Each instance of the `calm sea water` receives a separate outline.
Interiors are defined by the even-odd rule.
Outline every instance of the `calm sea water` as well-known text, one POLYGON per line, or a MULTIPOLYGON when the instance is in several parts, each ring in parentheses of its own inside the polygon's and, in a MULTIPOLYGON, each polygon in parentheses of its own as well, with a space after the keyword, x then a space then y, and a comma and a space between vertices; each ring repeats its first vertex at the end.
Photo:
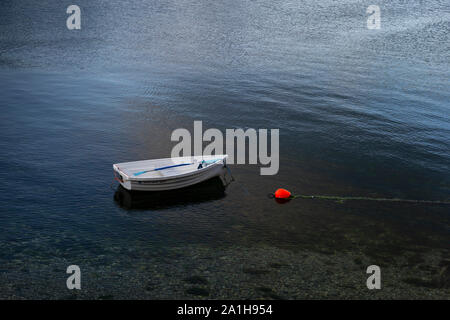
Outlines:
MULTIPOLYGON (((392 258, 419 247, 425 252, 439 251, 446 262, 450 229, 449 206, 296 200, 282 206, 265 197, 277 187, 285 187, 296 193, 448 200, 450 189, 450 12, 447 1, 379 1, 382 23, 380 30, 367 30, 365 10, 373 1, 190 1, 75 1, 81 7, 82 30, 66 29, 66 9, 72 1, 2 1, 0 5, 0 100, 1 115, 0 164, 0 274, 3 278, 0 297, 64 297, 65 267, 72 263, 94 269, 109 266, 124 273, 136 267, 133 259, 172 263, 166 250, 198 245, 205 249, 266 247, 321 252, 368 254, 389 264, 392 258), (204 128, 280 128, 280 170, 277 176, 259 176, 259 166, 231 166, 236 181, 223 191, 214 183, 188 192, 153 197, 132 196, 112 184, 112 163, 170 156, 170 133, 178 127, 192 128, 193 120, 202 120, 204 128), (55 279, 55 294, 48 292, 50 278, 55 279)), ((195 273, 205 262, 194 258, 190 267, 180 267, 180 275, 195 273)), ((129 280, 104 279, 96 285, 102 290, 129 280)), ((253 296, 236 290, 222 296, 240 298, 253 296)), ((217 276, 212 269, 207 277, 211 283, 217 276)), ((159 297, 150 291, 136 297, 159 297)), ((112 296, 127 296, 119 291, 112 296)))

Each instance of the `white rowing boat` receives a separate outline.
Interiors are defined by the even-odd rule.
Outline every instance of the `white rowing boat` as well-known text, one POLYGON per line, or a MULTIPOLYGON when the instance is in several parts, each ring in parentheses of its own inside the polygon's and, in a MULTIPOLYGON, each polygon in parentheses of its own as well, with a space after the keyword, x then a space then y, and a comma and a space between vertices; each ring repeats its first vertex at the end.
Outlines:
POLYGON ((212 156, 201 156, 181 157, 158 159, 138 161, 114 164, 113 167, 116 178, 123 187, 128 190, 149 191, 158 191, 178 189, 196 184, 214 177, 219 176, 224 173, 227 155, 216 155, 212 156))

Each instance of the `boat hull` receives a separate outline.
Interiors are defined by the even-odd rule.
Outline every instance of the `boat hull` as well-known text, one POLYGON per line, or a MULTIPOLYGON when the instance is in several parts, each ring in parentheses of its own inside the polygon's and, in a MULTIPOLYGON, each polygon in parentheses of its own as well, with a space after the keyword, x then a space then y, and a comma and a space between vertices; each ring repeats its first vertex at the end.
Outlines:
POLYGON ((224 173, 224 166, 217 166, 198 174, 194 175, 193 177, 187 177, 173 178, 168 180, 156 181, 128 181, 120 184, 124 187, 129 190, 142 191, 157 191, 172 190, 187 187, 210 179, 219 176, 224 173))
POLYGON ((213 164, 202 170, 192 172, 178 176, 174 176, 166 179, 130 179, 120 171, 118 166, 114 165, 114 169, 119 177, 118 182, 126 189, 132 191, 161 191, 178 189, 188 187, 216 177, 224 175, 226 171, 224 161, 220 161, 220 162, 213 164))

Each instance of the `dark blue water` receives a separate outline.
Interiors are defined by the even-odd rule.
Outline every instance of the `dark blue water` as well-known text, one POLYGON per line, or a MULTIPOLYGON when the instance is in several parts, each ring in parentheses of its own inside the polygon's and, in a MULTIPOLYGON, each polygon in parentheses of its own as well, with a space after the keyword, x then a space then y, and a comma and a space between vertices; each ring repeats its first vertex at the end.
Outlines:
MULTIPOLYGON (((0 253, 1 297, 65 298, 65 268, 72 263, 90 270, 95 287, 85 297, 109 296, 130 298, 130 292, 119 289, 159 262, 161 271, 176 264, 180 279, 209 264, 190 251, 199 251, 208 262, 218 258, 210 252, 267 246, 271 249, 371 256, 370 264, 403 265, 393 258, 420 255, 419 261, 402 266, 407 273, 418 262, 432 267, 424 277, 431 277, 448 264, 449 206, 352 202, 296 201, 282 206, 266 198, 266 194, 283 185, 296 193, 450 200, 450 80, 450 12, 447 1, 379 1, 382 21, 381 30, 367 30, 365 11, 371 1, 253 1, 249 2, 173 1, 76 1, 82 12, 82 30, 66 29, 68 1, 3 1, 0 5, 0 105, 1 111, 0 168, 0 253), (207 186, 193 193, 168 195, 157 199, 135 198, 112 185, 112 163, 169 156, 173 145, 169 136, 175 128, 192 128, 193 120, 203 120, 203 128, 280 128, 280 170, 277 176, 259 176, 259 166, 232 166, 236 182, 223 192, 207 186), (104 267, 124 273, 119 280, 106 277, 104 267), (192 258, 189 268, 171 259, 185 252, 183 261, 192 258)), ((184 288, 160 279, 166 293, 130 289, 136 297, 185 297, 184 288)), ((211 288, 210 297, 247 298, 255 295, 232 287, 239 281, 230 276, 219 295, 211 288)), ((207 277, 211 283, 224 276, 212 267, 207 277)), ((420 283, 411 290, 420 296, 420 283)), ((321 295, 325 290, 318 288, 311 296, 321 295)), ((259 262, 250 257, 245 265, 259 262)), ((287 292, 286 298, 302 297, 287 292)), ((261 280, 252 278, 248 283, 256 284, 261 280)))

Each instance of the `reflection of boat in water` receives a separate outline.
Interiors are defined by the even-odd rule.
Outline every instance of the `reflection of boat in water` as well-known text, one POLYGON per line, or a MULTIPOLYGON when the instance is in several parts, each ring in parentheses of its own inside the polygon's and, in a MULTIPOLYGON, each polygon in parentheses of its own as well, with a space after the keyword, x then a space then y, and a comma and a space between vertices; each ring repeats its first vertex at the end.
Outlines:
POLYGON ((114 199, 119 206, 126 209, 161 209, 179 206, 186 206, 192 204, 206 202, 220 199, 225 197, 225 185, 220 177, 216 177, 189 187, 166 191, 145 192, 139 191, 129 191, 119 185, 114 195, 114 199))
POLYGON ((178 189, 193 185, 221 175, 226 167, 226 161, 227 155, 217 155, 211 156, 203 156, 178 157, 138 161, 114 164, 113 167, 116 178, 125 189, 140 191, 157 191, 178 189))

